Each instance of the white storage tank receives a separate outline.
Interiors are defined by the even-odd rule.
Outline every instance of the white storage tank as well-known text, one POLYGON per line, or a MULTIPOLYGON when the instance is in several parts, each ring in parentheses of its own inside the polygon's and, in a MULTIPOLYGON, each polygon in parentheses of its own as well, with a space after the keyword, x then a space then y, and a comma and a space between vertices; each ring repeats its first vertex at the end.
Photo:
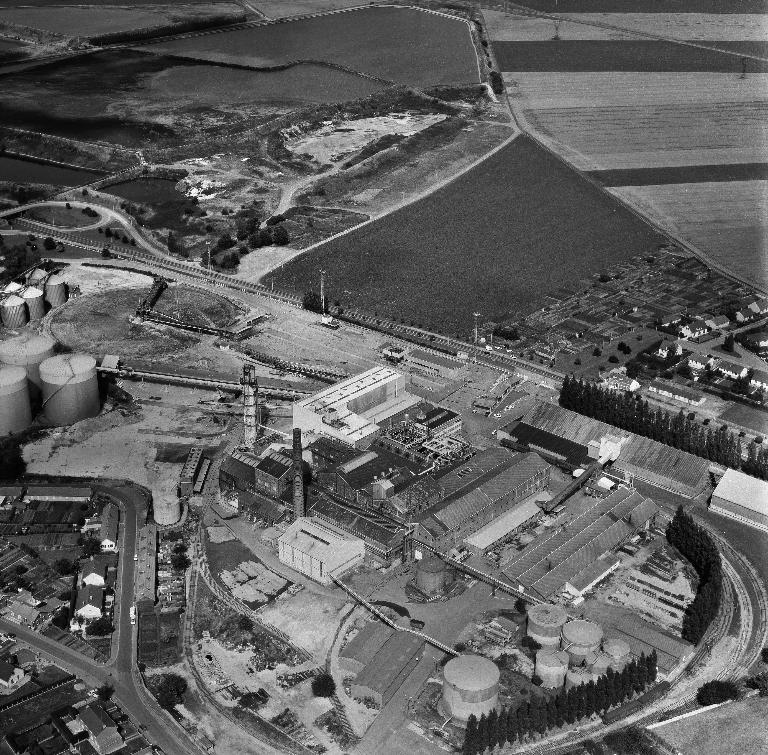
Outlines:
POLYGON ((612 638, 606 638, 603 643, 603 653, 611 659, 610 664, 614 671, 619 672, 631 661, 631 650, 629 644, 624 640, 612 638))
POLYGON ((172 525, 179 521, 181 514, 181 504, 178 498, 174 496, 168 496, 161 500, 157 499, 153 499, 153 516, 156 523, 162 526, 172 525))
POLYGON ((59 307, 67 301, 67 285, 62 275, 58 274, 53 274, 47 281, 45 285, 45 298, 52 307, 59 307))
POLYGON ((528 612, 528 618, 527 635, 544 647, 559 647, 560 643, 561 629, 568 619, 567 613, 563 607, 552 604, 542 603, 529 607, 528 612))
POLYGON ((40 268, 35 268, 28 276, 26 280, 27 284, 32 285, 36 284, 41 281, 45 279, 48 275, 46 271, 40 268))
POLYGON ((580 665, 592 654, 596 653, 600 648, 603 633, 601 627, 593 622, 579 619, 566 623, 562 629, 562 649, 568 652, 572 665, 576 666, 580 665))
POLYGON ((568 668, 569 657, 567 653, 551 648, 542 648, 536 652, 535 669, 535 674, 541 678, 542 682, 542 687, 549 688, 558 688, 563 686, 568 668))
POLYGON ((22 327, 27 323, 27 310, 24 299, 14 294, 4 298, 0 307, 0 316, 4 327, 11 329, 22 327))
POLYGON ((494 662, 482 656, 468 654, 458 656, 448 661, 443 670, 442 708, 446 716, 451 715, 454 723, 464 726, 473 713, 479 721, 482 714, 488 715, 497 705, 500 673, 498 668, 494 662))
POLYGON ((6 435, 24 430, 31 424, 32 418, 28 385, 26 372, 23 367, 15 366, 0 366, 0 436, 6 435))
POLYGON ((83 354, 63 354, 48 358, 40 364, 40 376, 42 383, 44 414, 52 424, 58 426, 70 424, 97 415, 100 409, 100 404, 95 360, 91 356, 83 354))
POLYGON ((56 342, 52 338, 32 333, 24 333, 13 338, 0 342, 0 363, 10 365, 21 366, 26 369, 28 380, 38 388, 42 388, 39 373, 39 365, 45 360, 53 356, 56 342))
POLYGON ((4 287, 3 292, 7 294, 10 293, 16 293, 24 287, 21 284, 11 281, 4 287))
POLYGON ((29 286, 23 291, 21 295, 27 306, 30 320, 38 320, 43 318, 45 314, 44 299, 43 291, 37 287, 29 286))
POLYGON ((590 682, 596 680, 596 676, 588 670, 583 668, 571 668, 566 672, 565 687, 566 689, 585 684, 590 682))

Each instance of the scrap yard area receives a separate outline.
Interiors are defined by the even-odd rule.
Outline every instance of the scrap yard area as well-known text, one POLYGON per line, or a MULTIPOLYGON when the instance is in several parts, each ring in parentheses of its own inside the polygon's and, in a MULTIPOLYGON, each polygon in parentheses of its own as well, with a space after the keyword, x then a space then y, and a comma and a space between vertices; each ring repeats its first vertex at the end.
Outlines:
POLYGON ((765 255, 767 15, 763 0, 635 0, 531 0, 525 5, 464 0, 219 0, 103 2, 89 7, 0 0, 0 755, 77 752, 81 755, 426 755, 536 752, 557 755, 750 755, 764 750, 768 665, 768 268, 765 255))

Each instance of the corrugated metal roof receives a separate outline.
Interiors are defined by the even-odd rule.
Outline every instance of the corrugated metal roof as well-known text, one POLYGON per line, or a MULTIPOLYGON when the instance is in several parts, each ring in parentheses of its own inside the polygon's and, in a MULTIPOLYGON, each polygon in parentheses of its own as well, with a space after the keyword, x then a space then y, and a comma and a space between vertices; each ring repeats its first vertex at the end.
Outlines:
POLYGON ((419 637, 408 632, 396 631, 362 670, 355 679, 354 684, 366 687, 381 694, 386 692, 411 659, 420 651, 423 645, 423 640, 419 637))
POLYGON ((735 470, 727 469, 714 491, 713 495, 755 512, 764 516, 768 516, 768 482, 764 481, 735 470))
POLYGON ((344 647, 339 653, 339 657, 357 661, 363 664, 369 663, 382 646, 390 639, 394 630, 389 626, 378 620, 374 620, 367 623, 344 647))

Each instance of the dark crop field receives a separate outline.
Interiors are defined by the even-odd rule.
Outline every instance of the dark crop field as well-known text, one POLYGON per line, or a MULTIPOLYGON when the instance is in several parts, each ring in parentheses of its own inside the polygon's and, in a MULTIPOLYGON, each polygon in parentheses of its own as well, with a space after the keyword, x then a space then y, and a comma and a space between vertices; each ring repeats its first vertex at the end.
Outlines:
POLYGON ((334 14, 235 31, 208 34, 159 43, 150 47, 162 52, 198 58, 260 66, 276 65, 298 60, 317 60, 344 65, 354 70, 401 83, 424 87, 442 84, 465 84, 479 81, 476 57, 467 25, 462 21, 403 7, 373 7, 350 12, 334 14))
POLYGON ((768 180, 768 163, 743 163, 739 164, 719 164, 648 168, 600 170, 588 172, 591 177, 608 187, 635 186, 692 183, 738 181, 768 180))
MULTIPOLYGON (((551 40, 540 42, 494 42, 493 46, 500 70, 507 72, 535 72, 539 71, 592 72, 624 71, 631 72, 711 72, 742 73, 740 54, 749 54, 768 57, 768 42, 705 41, 700 44, 738 53, 733 55, 702 47, 693 47, 670 42, 646 40, 640 41, 627 40, 595 41, 561 40, 556 42, 551 40)), ((768 72, 768 62, 749 59, 748 72, 768 72)))
POLYGON ((327 271, 326 282, 340 302, 451 332, 469 332, 473 311, 480 311, 486 320, 497 319, 540 302, 545 293, 574 283, 615 263, 654 249, 662 239, 631 213, 529 139, 522 136, 478 166, 426 198, 292 260, 266 278, 280 287, 304 291, 317 285, 320 267, 327 271))
POLYGON ((545 12, 592 13, 699 13, 725 14, 768 13, 768 0, 630 0, 567 0, 567 5, 561 0, 536 0, 526 0, 522 4, 530 8, 545 12))

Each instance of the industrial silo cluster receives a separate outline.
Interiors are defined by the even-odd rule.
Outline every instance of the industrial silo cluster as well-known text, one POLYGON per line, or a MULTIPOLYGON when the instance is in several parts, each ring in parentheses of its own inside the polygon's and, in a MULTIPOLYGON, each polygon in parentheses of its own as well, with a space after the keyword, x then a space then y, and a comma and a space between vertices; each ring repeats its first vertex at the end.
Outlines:
POLYGON ((68 292, 67 285, 62 275, 58 273, 50 273, 38 268, 31 272, 26 278, 25 284, 13 282, 6 285, 0 293, 0 320, 5 328, 16 329, 23 327, 27 322, 40 320, 44 317, 46 309, 46 303, 53 309, 67 302, 68 292))
POLYGON ((32 406, 41 408, 46 422, 57 426, 70 424, 99 414, 100 402, 95 359, 85 354, 55 354, 55 341, 49 337, 27 332, 0 342, 0 435, 18 432, 30 426, 34 414, 32 406))
POLYGON ((583 619, 569 620, 566 611, 560 606, 549 604, 538 604, 529 608, 527 634, 543 647, 536 652, 535 673, 542 681, 542 686, 548 688, 571 687, 587 683, 606 673, 610 668, 617 672, 621 671, 631 659, 630 646, 624 640, 604 638, 602 629, 597 623, 583 619))

